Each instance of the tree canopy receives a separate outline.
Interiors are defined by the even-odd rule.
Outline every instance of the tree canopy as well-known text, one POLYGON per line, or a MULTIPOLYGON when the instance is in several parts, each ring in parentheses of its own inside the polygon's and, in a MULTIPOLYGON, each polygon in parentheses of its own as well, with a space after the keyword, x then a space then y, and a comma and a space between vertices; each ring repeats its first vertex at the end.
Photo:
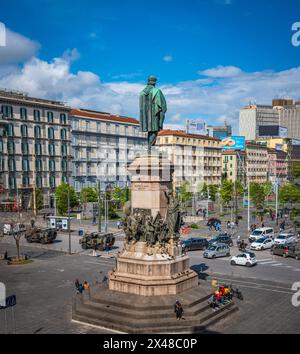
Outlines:
POLYGON ((72 208, 78 205, 78 200, 77 196, 73 187, 65 183, 62 183, 61 185, 57 187, 55 191, 56 203, 57 208, 59 215, 64 215, 67 213, 68 209, 68 189, 70 192, 70 208, 72 208))

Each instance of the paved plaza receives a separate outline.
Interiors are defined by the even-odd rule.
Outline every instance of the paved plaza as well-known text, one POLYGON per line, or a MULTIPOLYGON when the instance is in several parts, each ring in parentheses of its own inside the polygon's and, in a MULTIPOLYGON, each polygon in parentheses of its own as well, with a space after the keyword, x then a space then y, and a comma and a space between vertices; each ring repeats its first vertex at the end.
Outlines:
MULTIPOLYGON (((22 246, 22 252, 31 256, 34 262, 25 266, 8 266, 3 263, 0 264, 0 281, 6 285, 8 295, 16 293, 18 302, 15 308, 16 328, 16 333, 109 333, 109 331, 72 322, 71 317, 72 298, 75 294, 74 282, 77 277, 81 281, 87 280, 91 285, 105 281, 107 272, 115 266, 115 258, 92 257, 82 253, 70 256, 62 252, 40 249, 34 247, 22 246)), ((250 269, 239 267, 233 272, 225 267, 225 259, 218 259, 212 264, 213 260, 209 261, 203 259, 200 252, 190 252, 191 262, 193 269, 199 272, 200 282, 206 282, 211 283, 212 278, 220 279, 218 282, 231 283, 242 291, 245 299, 244 301, 238 301, 239 311, 231 317, 218 324, 211 327, 210 331, 225 333, 300 333, 300 308, 292 305, 291 300, 294 293, 291 289, 292 282, 300 279, 300 273, 286 267, 280 272, 280 267, 272 267, 272 263, 268 266, 262 264, 250 269), (260 280, 278 272, 280 281, 260 280), (270 273, 265 273, 266 267, 270 267, 270 273)), ((0 333, 14 332, 11 314, 7 311, 7 326, 5 326, 4 311, 1 311, 0 333)), ((10 244, 0 243, 0 254, 7 250, 11 254, 15 252, 15 247, 10 244)), ((300 264, 293 260, 285 260, 294 266, 300 268, 300 264)))

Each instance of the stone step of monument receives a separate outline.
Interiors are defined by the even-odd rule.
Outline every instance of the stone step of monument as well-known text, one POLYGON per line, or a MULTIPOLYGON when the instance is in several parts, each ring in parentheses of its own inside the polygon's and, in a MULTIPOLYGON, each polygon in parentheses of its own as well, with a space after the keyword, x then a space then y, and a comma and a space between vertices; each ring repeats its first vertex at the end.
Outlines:
POLYGON ((99 285, 92 290, 91 295, 91 301, 104 305, 113 306, 120 306, 121 303, 123 309, 127 309, 135 311, 140 309, 142 311, 150 312, 158 310, 162 310, 166 308, 166 306, 173 308, 176 300, 179 299, 183 306, 190 308, 207 301, 211 294, 211 290, 205 285, 202 284, 198 287, 185 292, 184 296, 178 295, 154 297, 140 297, 138 304, 136 300, 136 295, 122 293, 112 292, 108 290, 107 286, 103 285, 99 285))
MULTIPOLYGON (((84 302, 84 306, 99 312, 104 313, 108 313, 117 315, 120 314, 129 319, 142 319, 145 317, 145 313, 147 314, 147 318, 151 318, 152 319, 164 317, 165 318, 170 318, 174 317, 174 306, 166 306, 159 309, 145 309, 145 307, 130 309, 122 307, 122 303, 112 304, 108 305, 98 302, 93 301, 93 298, 84 302)), ((186 317, 187 316, 196 316, 204 311, 210 307, 206 302, 202 301, 194 304, 194 306, 188 306, 184 307, 186 317)))
POLYGON ((174 313, 170 312, 171 317, 167 316, 163 316, 158 318, 152 318, 144 313, 144 318, 134 318, 125 316, 122 312, 118 313, 101 311, 101 308, 96 310, 92 307, 90 307, 80 301, 77 301, 73 315, 73 319, 78 321, 127 333, 166 333, 188 331, 198 326, 208 326, 212 321, 216 322, 219 318, 223 318, 232 312, 235 307, 235 303, 230 303, 222 307, 214 312, 206 306, 199 314, 193 315, 185 312, 184 316, 185 320, 177 321, 174 313))

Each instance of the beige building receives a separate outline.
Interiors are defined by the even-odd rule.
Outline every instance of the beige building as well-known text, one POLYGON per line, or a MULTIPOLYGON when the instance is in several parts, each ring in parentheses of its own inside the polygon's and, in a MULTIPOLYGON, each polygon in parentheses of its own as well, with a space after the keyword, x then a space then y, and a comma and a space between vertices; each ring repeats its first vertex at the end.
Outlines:
POLYGON ((260 183, 265 183, 268 179, 268 149, 266 144, 260 144, 253 142, 247 142, 246 147, 246 159, 247 175, 251 182, 260 183))
POLYGON ((172 130, 162 130, 159 134, 156 144, 160 151, 165 152, 174 165, 174 186, 179 187, 183 181, 187 181, 195 186, 200 183, 219 185, 221 184, 222 167, 221 144, 221 140, 210 136, 187 134, 183 132, 172 130))
POLYGON ((68 161, 70 137, 70 127, 68 119, 69 109, 65 104, 60 102, 30 97, 22 93, 6 91, 0 91, 0 104, 1 108, 0 121, 4 129, 2 136, 0 136, 0 152, 1 188, 5 196, 10 197, 16 200, 17 195, 25 208, 31 200, 33 184, 43 191, 45 205, 53 207, 53 194, 55 189, 62 181, 67 182, 68 178, 68 161))
POLYGON ((245 151, 229 150, 225 150, 223 151, 222 152, 222 177, 231 181, 234 182, 238 181, 244 185, 246 185, 246 155, 245 151))

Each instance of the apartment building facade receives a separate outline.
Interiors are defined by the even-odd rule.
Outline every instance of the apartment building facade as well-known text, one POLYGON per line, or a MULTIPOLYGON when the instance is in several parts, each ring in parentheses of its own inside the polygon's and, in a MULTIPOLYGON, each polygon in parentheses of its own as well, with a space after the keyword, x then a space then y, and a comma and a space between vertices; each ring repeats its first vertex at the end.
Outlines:
POLYGON ((79 109, 72 109, 70 113, 70 120, 72 128, 72 153, 73 157, 72 166, 72 182, 77 193, 84 187, 95 187, 100 183, 101 190, 104 190, 108 185, 113 186, 125 187, 130 185, 130 179, 127 170, 128 163, 132 162, 138 152, 145 151, 147 142, 145 134, 140 131, 139 121, 132 118, 113 115, 109 113, 79 109))
POLYGON ((0 90, 0 104, 1 108, 0 121, 3 128, 3 133, 0 137, 0 151, 1 189, 5 197, 18 198, 20 203, 27 207, 32 196, 33 185, 43 192, 45 206, 53 207, 54 199, 53 194, 57 186, 63 182, 67 182, 70 175, 69 170, 69 163, 70 127, 68 119, 69 109, 64 103, 55 101, 30 97, 23 93, 0 90))
POLYGON ((268 155, 268 180, 274 183, 277 181, 281 184, 287 181, 289 170, 288 160, 287 157, 287 153, 283 151, 276 150, 276 149, 269 148, 267 149, 268 155))
POLYGON ((245 186, 247 182, 246 179, 246 151, 228 150, 223 150, 222 153, 222 177, 229 180, 233 182, 233 183, 238 182, 245 186))
POLYGON ((171 160, 174 165, 174 174, 173 179, 174 187, 178 188, 185 180, 194 186, 205 183, 209 185, 221 185, 222 169, 221 140, 210 136, 189 134, 180 131, 170 130, 162 130, 159 134, 156 145, 161 152, 165 153, 167 157, 171 160))
POLYGON ((247 176, 251 182, 258 183, 264 183, 268 181, 268 149, 266 144, 259 144, 255 142, 246 142, 246 164, 247 176))

